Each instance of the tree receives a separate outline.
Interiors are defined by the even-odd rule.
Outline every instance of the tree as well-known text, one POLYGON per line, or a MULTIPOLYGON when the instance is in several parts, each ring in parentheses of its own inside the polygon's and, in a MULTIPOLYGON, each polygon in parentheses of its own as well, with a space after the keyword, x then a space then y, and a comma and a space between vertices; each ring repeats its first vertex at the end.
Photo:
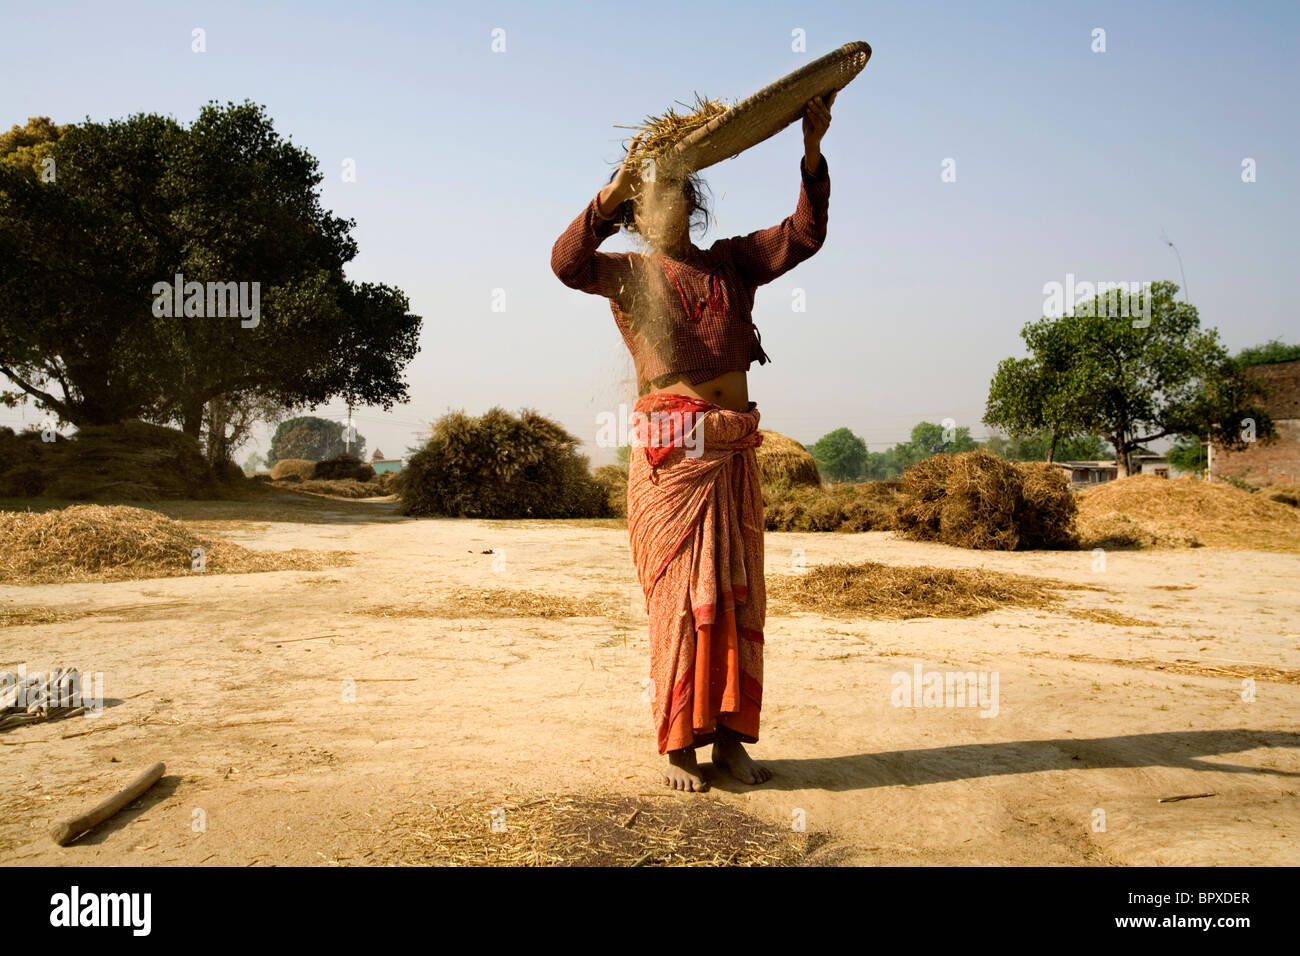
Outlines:
POLYGON ((213 464, 232 459, 233 452, 246 442, 250 436, 253 425, 259 422, 277 424, 287 416, 288 410, 273 400, 252 391, 242 391, 212 398, 207 403, 204 415, 203 443, 208 461, 213 464))
MULTIPOLYGON (((1011 461, 1047 461, 1049 453, 1053 453, 1053 431, 1045 428, 1029 434, 1008 437, 994 436, 983 446, 989 451, 1011 461)), ((1085 434, 1063 438, 1056 438, 1054 450, 1055 460, 1098 460, 1114 455, 1103 440, 1094 435, 1085 434)))
POLYGON ((1237 361, 1245 365, 1269 364, 1273 363, 1300 359, 1300 344, 1289 345, 1278 339, 1272 339, 1264 344, 1243 349, 1236 356, 1237 361))
POLYGON ((1071 354, 1065 328, 1047 319, 1022 328, 1021 335, 1033 356, 1029 358, 1010 358, 1000 363, 991 384, 984 419, 985 424, 1004 428, 1013 436, 1024 436, 1045 431, 1049 438, 1043 461, 1055 461, 1059 441, 1076 436, 1085 430, 1085 423, 1070 385, 1071 354))
POLYGON ((1256 438, 1267 439, 1276 434, 1271 418, 1257 403, 1266 386, 1245 376, 1243 365, 1228 355, 1213 329, 1202 331, 1196 307, 1176 300, 1177 286, 1169 281, 1151 284, 1145 318, 1115 317, 1105 295, 1074 305, 1073 314, 1031 322, 1021 331, 1033 357, 1009 362, 1032 365, 1003 375, 1007 362, 1001 364, 992 384, 985 421, 992 425, 1053 427, 1066 433, 1083 431, 1106 438, 1115 449, 1120 478, 1130 473, 1129 456, 1140 445, 1167 436, 1208 434, 1219 445, 1239 450, 1248 443, 1240 422, 1253 419, 1256 438), (1016 386, 1024 387, 1027 394, 1017 394, 1016 386))
POLYGON ((342 270, 357 254, 350 221, 334 217, 319 204, 319 165, 309 153, 279 137, 261 106, 209 103, 188 129, 161 115, 137 114, 122 120, 73 126, 47 148, 57 164, 57 181, 44 182, 23 162, 0 162, 0 369, 22 392, 7 393, 10 403, 25 395, 74 425, 108 423, 134 417, 177 422, 198 438, 211 399, 250 394, 287 406, 321 404, 340 396, 355 404, 390 406, 407 398, 401 371, 415 355, 420 322, 399 290, 384 285, 351 283, 342 270), (182 275, 181 295, 159 291, 182 275))
POLYGON ((816 462, 820 473, 832 481, 854 481, 864 476, 867 463, 867 444, 845 426, 827 434, 808 448, 816 462))
MULTIPOLYGON (((348 447, 344 440, 344 424, 313 416, 302 416, 280 422, 274 434, 266 458, 267 466, 271 468, 277 461, 288 459, 326 460, 345 453, 348 447)), ((350 444, 351 454, 361 459, 365 452, 365 438, 358 433, 350 444)))

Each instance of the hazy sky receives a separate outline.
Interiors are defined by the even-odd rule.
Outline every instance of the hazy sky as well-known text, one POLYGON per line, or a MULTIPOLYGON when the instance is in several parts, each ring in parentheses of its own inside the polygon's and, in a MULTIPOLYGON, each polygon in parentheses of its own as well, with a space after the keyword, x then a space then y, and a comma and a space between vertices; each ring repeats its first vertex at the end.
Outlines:
MULTIPOLYGON (((391 411, 359 408, 353 418, 370 445, 398 457, 446 410, 533 407, 593 444, 598 415, 633 399, 631 366, 605 300, 566 289, 548 268, 552 242, 604 183, 621 154, 619 129, 696 93, 736 100, 847 41, 866 40, 875 52, 865 71, 838 97, 823 148, 832 181, 828 238, 819 254, 759 292, 754 316, 772 363, 751 368, 750 389, 767 427, 807 442, 847 424, 877 450, 907 438, 913 423, 950 417, 979 437, 988 383, 1000 359, 1022 353, 1018 329, 1041 314, 1047 282, 1182 279, 1166 233, 1181 251, 1191 300, 1232 349, 1298 334, 1293 292, 1300 141, 1296 123, 1298 8, 1295 3, 671 3, 644 5, 556 3, 22 3, 4 0, 0 18, 6 61, 0 96, 0 126, 44 114, 61 123, 157 111, 189 124, 205 101, 252 100, 266 107, 280 133, 311 152, 322 165, 324 207, 355 221, 360 254, 348 276, 400 286, 424 321, 420 355, 407 370, 412 401, 391 411), (1242 182, 1244 158, 1256 160, 1257 182, 1242 182), (206 53, 191 51, 193 29, 206 32, 206 53), (808 53, 791 52, 794 30, 804 30, 808 53), (807 312, 791 309, 796 287, 806 292, 807 312), (356 162, 357 182, 341 181, 347 158, 356 162), (505 290, 505 312, 492 312, 494 289, 505 290), (956 182, 940 181, 948 158, 955 160, 956 182), (1105 52, 1093 52, 1096 28, 1105 30, 1105 52), (497 28, 504 30, 505 52, 491 51, 497 28)), ((696 245, 775 224, 795 209, 801 143, 798 126, 706 172, 719 222, 696 245)), ((33 408, 0 411, 2 425, 41 420, 33 408)), ((595 463, 612 460, 613 451, 592 447, 595 463)), ((342 418, 337 402, 315 413, 342 418)), ((632 248, 618 236, 603 249, 632 248)))

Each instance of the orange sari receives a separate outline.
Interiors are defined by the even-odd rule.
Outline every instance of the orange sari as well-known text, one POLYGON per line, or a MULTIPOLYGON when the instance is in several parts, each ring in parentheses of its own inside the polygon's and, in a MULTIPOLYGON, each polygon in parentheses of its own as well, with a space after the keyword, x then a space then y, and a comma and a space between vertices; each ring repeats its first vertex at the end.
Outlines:
POLYGON ((735 412, 689 397, 654 392, 639 399, 635 410, 651 419, 651 427, 634 441, 629 469, 628 518, 631 549, 650 617, 651 685, 659 753, 712 743, 721 724, 747 742, 757 742, 762 698, 763 633, 766 603, 763 576, 763 509, 755 448, 761 443, 757 406, 751 402, 747 412, 735 412), (678 428, 654 428, 655 415, 675 417, 678 428))

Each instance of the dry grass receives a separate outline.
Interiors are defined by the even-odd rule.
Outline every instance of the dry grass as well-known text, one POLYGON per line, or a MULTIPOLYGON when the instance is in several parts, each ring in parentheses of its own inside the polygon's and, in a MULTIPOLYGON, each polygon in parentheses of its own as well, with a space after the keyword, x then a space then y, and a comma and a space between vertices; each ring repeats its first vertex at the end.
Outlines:
POLYGON ((295 492, 325 496, 352 499, 379 497, 386 497, 391 493, 386 484, 373 480, 364 482, 353 479, 312 479, 288 484, 287 489, 295 492))
POLYGON ((1300 483, 1279 483, 1261 489, 1259 493, 1271 500, 1293 507, 1300 507, 1300 483))
POLYGON ((1118 626, 1160 627, 1165 626, 1159 623, 1138 618, 1119 612, 1107 609, 1093 608, 1073 608, 1068 611, 1071 617, 1096 623, 1118 626))
POLYGON ((801 575, 768 580, 769 612, 812 611, 831 616, 847 616, 894 620, 928 617, 968 618, 1003 607, 1048 607, 1061 599, 1053 591, 1081 587, 1067 582, 984 570, 947 569, 924 566, 893 566, 871 561, 857 564, 834 563, 811 568, 801 575))
POLYGON ((258 552, 227 542, 200 538, 184 525, 155 511, 123 506, 78 505, 55 511, 0 513, 0 581, 15 584, 36 584, 120 580, 191 575, 197 549, 205 561, 205 573, 242 573, 289 570, 317 570, 349 563, 349 552, 296 550, 276 552, 258 552))
POLYGON ((1262 681, 1277 683, 1300 684, 1300 671, 1247 662, 1237 662, 1211 663, 1182 658, 1170 661, 1153 658, 1119 659, 1083 654, 1062 655, 1049 653, 1044 655, 1058 659, 1094 663, 1101 663, 1142 668, 1186 675, 1244 679, 1249 678, 1262 681))
POLYGON ((890 481, 870 481, 854 484, 835 484, 825 487, 798 487, 785 483, 763 484, 765 529, 771 531, 808 532, 856 532, 889 530, 895 527, 901 499, 901 483, 890 481))
POLYGON ((273 481, 286 480, 305 481, 312 480, 315 476, 317 463, 311 460, 303 459, 281 459, 275 463, 271 471, 271 477, 273 481))
POLYGON ((720 100, 703 98, 696 92, 694 106, 677 102, 687 112, 679 113, 672 106, 662 114, 647 116, 641 125, 615 127, 622 129, 636 130, 644 136, 634 149, 628 154, 636 158, 636 163, 661 156, 675 145, 680 139, 726 112, 730 108, 720 100))
POLYGON ((900 535, 915 540, 932 540, 962 548, 1000 550, 1066 547, 1075 545, 1074 520, 1077 504, 1061 469, 1042 463, 1013 464, 982 450, 954 454, 937 454, 906 469, 903 479, 903 496, 897 519, 900 535))
POLYGON ((29 625, 40 625, 64 622, 86 616, 85 613, 62 611, 42 606, 31 606, 6 603, 0 606, 0 628, 29 625))
POLYGON ((756 451, 756 455, 763 485, 784 482, 790 485, 820 487, 821 479, 814 457, 799 443, 776 432, 760 430, 763 441, 756 451))
POLYGON ((581 617, 621 617, 622 611, 605 602, 521 590, 458 588, 445 599, 435 604, 373 605, 356 608, 350 612, 388 618, 417 617, 450 618, 477 618, 516 617, 558 619, 581 617))
POLYGON ((1217 546, 1300 552, 1300 511, 1258 493, 1252 493, 1224 483, 1209 483, 1189 477, 1172 480, 1148 475, 1135 475, 1090 488, 1078 494, 1082 547, 1217 546))
POLYGON ((430 804, 399 812, 384 829, 381 843, 367 860, 369 864, 462 866, 795 866, 825 841, 824 835, 790 832, 757 819, 715 798, 649 800, 637 797, 565 795, 497 806, 473 799, 449 805, 430 804), (505 826, 499 832, 492 829, 494 809, 505 826))

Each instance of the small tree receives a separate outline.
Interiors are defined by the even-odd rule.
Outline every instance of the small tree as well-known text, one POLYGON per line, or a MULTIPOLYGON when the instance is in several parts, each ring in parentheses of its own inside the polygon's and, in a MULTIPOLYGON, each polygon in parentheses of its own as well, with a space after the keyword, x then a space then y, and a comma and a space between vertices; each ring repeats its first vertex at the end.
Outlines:
POLYGON ((866 443, 845 426, 827 434, 807 448, 815 460, 821 474, 834 481, 853 481, 865 476, 868 458, 866 443))

